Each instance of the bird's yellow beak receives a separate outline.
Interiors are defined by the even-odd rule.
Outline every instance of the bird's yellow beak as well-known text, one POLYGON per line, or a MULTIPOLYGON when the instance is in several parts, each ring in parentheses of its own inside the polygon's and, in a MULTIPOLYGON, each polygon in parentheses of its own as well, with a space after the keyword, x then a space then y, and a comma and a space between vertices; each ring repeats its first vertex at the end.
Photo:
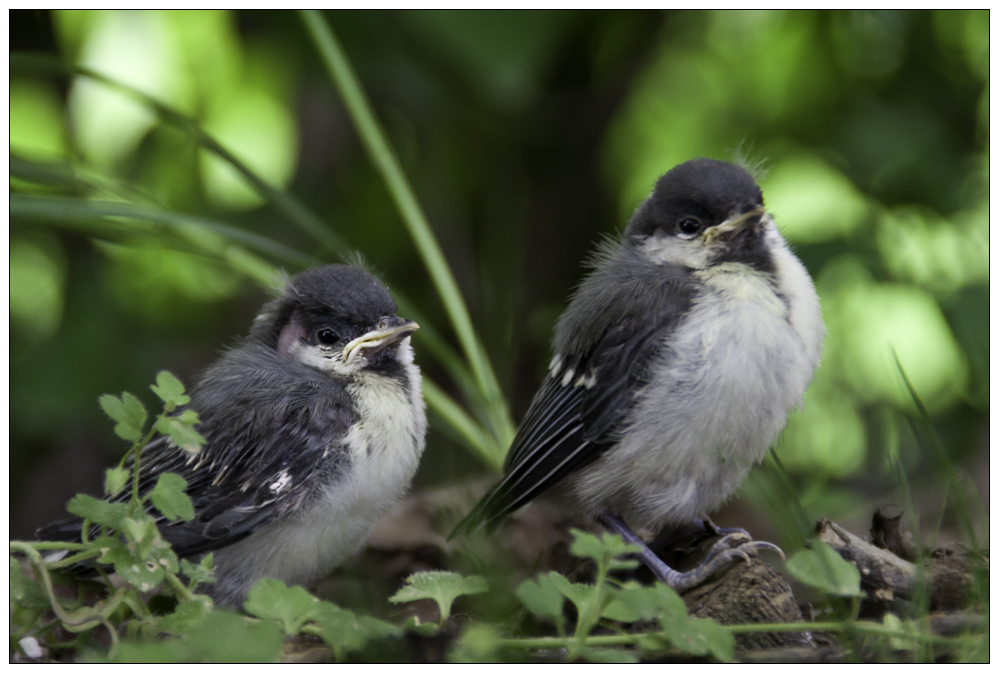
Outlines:
POLYGON ((397 317, 388 317, 381 320, 377 328, 353 340, 343 348, 343 360, 348 364, 365 353, 373 350, 377 351, 399 342, 414 333, 420 326, 414 321, 397 317))
POLYGON ((717 225, 709 228, 704 231, 702 235, 703 240, 706 244, 711 243, 719 239, 726 239, 730 238, 747 227, 755 225, 760 221, 760 217, 766 214, 766 210, 761 206, 742 214, 732 217, 717 225))

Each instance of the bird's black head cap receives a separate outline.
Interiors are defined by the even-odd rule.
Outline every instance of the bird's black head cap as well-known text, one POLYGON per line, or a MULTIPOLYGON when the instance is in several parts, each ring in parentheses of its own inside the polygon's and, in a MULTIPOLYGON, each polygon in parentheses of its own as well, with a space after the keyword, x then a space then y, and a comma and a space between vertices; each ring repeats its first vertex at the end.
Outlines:
POLYGON ((344 336, 365 331, 378 323, 382 318, 395 316, 397 307, 386 287, 368 272, 358 267, 334 264, 308 270, 297 275, 288 282, 282 296, 266 305, 251 327, 251 338, 259 339, 272 346, 276 346, 283 327, 291 321, 298 322, 308 334, 319 326, 331 326, 344 336))
POLYGON ((669 234, 686 225, 686 219, 695 218, 706 227, 721 223, 734 214, 745 213, 763 205, 762 192, 751 175, 741 167, 726 162, 705 158, 697 158, 676 166, 658 179, 652 194, 636 211, 625 230, 625 237, 646 237, 660 229, 669 234))

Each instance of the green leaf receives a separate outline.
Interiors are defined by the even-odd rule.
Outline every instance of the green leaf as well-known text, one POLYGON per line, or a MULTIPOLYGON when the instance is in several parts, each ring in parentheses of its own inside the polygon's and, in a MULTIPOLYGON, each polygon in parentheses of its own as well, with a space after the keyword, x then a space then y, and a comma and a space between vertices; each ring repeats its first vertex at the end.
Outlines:
POLYGON ((67 511, 76 516, 89 520, 93 523, 106 526, 115 529, 120 529, 122 520, 126 516, 128 509, 127 504, 121 503, 109 503, 84 494, 78 494, 67 503, 67 511))
POLYGON ((300 586, 289 587, 277 579, 263 578, 256 582, 249 592, 243 607, 247 612, 263 619, 277 620, 286 634, 291 635, 297 634, 304 624, 315 619, 319 612, 320 602, 300 586))
MULTIPOLYGON (((911 621, 902 622, 896 615, 890 613, 886 613, 883 619, 883 625, 888 629, 903 632, 917 636, 918 632, 911 621)), ((902 637, 889 637, 890 646, 895 650, 916 650, 919 646, 918 640, 902 637)))
POLYGON ((158 373, 155 385, 151 385, 151 389, 165 404, 167 411, 173 411, 177 407, 185 405, 190 402, 190 397, 185 394, 185 389, 182 383, 173 374, 165 370, 158 373))
POLYGON ((614 569, 629 569, 636 568, 640 563, 636 560, 620 560, 616 558, 626 554, 640 551, 639 547, 625 543, 619 535, 615 534, 605 533, 599 538, 595 535, 574 528, 570 533, 574 536, 574 541, 570 549, 573 555, 594 559, 598 566, 606 571, 614 569))
POLYGON ((9 602, 25 608, 46 609, 50 607, 50 602, 41 587, 32 579, 24 575, 19 561, 14 557, 10 555, 10 571, 9 602))
POLYGON ((553 584, 559 591, 575 605, 579 614, 583 616, 590 602, 594 599, 594 585, 573 583, 563 576, 555 572, 550 572, 548 576, 553 584))
POLYGON ((190 631, 187 638, 193 653, 197 654, 197 660, 222 663, 257 663, 276 662, 281 655, 283 639, 279 625, 275 621, 265 620, 252 620, 232 613, 216 610, 208 613, 205 618, 190 631))
POLYGON ((473 664, 484 663, 497 663, 502 662, 498 657, 500 635, 494 626, 487 624, 473 624, 459 637, 448 657, 449 662, 473 664))
POLYGON ((120 399, 110 394, 106 394, 99 397, 99 404, 104 411, 116 424, 114 431, 120 438, 132 442, 137 442, 143 438, 143 427, 147 418, 147 413, 141 402, 135 396, 125 391, 120 399))
POLYGON ((169 437, 174 444, 190 454, 196 454, 200 452, 201 448, 207 441, 202 435, 184 421, 186 415, 172 416, 159 415, 154 426, 158 432, 169 437))
POLYGON ((191 580, 193 585, 207 584, 216 582, 216 579, 213 568, 213 553, 209 553, 197 564, 193 564, 185 559, 180 559, 180 567, 183 574, 191 580))
POLYGON ((439 607, 441 625, 449 617, 452 603, 459 596, 488 592, 488 584, 485 578, 478 576, 464 577, 459 573, 440 571, 433 571, 413 574, 406 580, 407 584, 388 600, 393 603, 403 603, 423 599, 433 599, 439 607))
POLYGON ((366 616, 357 616, 352 612, 338 607, 328 602, 317 602, 314 620, 319 627, 321 639, 333 649, 337 661, 342 660, 346 653, 362 649, 368 642, 388 637, 397 637, 403 635, 403 630, 386 622, 366 616))
POLYGON ((105 487, 105 493, 110 496, 114 496, 121 492, 128 483, 131 476, 131 471, 126 468, 116 468, 106 470, 105 487))
POLYGON ((555 572, 549 572, 549 574, 539 575, 537 580, 527 580, 520 584, 514 593, 527 609, 537 616, 551 620, 562 627, 564 621, 563 608, 566 599, 551 575, 560 575, 555 572))
POLYGON ((860 573, 855 565, 846 561, 830 546, 818 540, 812 540, 812 549, 798 551, 786 564, 786 569, 793 577, 805 584, 835 596, 850 597, 866 597, 865 593, 860 590, 860 573))
POLYGON ((655 618, 666 612, 673 616, 687 617, 687 611, 685 603, 675 591, 661 583, 647 587, 631 582, 618 591, 615 598, 605 610, 602 617, 621 622, 634 622, 638 620, 647 620, 655 618))
POLYGON ((170 521, 182 520, 189 521, 194 518, 194 511, 193 506, 185 491, 187 484, 186 480, 179 475, 172 473, 164 473, 159 476, 157 483, 149 495, 154 506, 170 521))
POLYGON ((686 653, 694 655, 703 655, 710 654, 715 658, 723 662, 728 662, 732 660, 735 649, 735 638, 726 628, 709 619, 689 619, 680 621, 673 621, 668 624, 663 624, 665 632, 658 636, 666 636, 674 647, 686 653))
POLYGON ((158 531, 154 521, 149 515, 142 513, 137 518, 127 517, 123 518, 121 530, 126 536, 129 548, 137 559, 143 560, 148 557, 159 537, 158 531))
POLYGON ((191 632, 195 626, 203 620, 210 610, 205 604, 199 601, 189 601, 178 604, 174 612, 161 619, 157 626, 158 630, 180 636, 191 632))

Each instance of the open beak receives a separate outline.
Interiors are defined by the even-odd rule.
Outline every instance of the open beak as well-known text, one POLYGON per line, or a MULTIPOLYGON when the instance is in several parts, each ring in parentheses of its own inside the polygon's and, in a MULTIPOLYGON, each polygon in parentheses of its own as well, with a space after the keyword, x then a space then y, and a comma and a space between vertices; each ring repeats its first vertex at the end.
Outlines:
POLYGON ((761 206, 750 211, 728 219, 718 225, 706 229, 702 236, 705 243, 711 243, 718 239, 727 240, 731 239, 741 232, 749 227, 756 227, 762 222, 762 216, 766 215, 766 210, 761 206))
POLYGON ((353 340, 344 347, 343 354, 344 362, 349 363, 363 355, 380 351, 391 345, 396 344, 412 334, 419 328, 418 324, 414 321, 398 317, 384 317, 379 323, 377 328, 353 340))

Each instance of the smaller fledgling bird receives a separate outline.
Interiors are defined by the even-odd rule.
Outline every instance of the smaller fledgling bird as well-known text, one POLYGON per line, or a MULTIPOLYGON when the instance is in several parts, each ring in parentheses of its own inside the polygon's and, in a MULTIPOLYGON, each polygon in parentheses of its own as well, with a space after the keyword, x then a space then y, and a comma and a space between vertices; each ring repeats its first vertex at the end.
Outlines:
MULTIPOLYGON (((208 444, 193 458, 160 435, 141 451, 141 493, 152 488, 163 471, 183 476, 196 513, 192 522, 158 520, 159 529, 178 555, 191 558, 213 550, 217 582, 204 588, 220 606, 240 607, 250 587, 261 577, 277 578, 288 584, 310 584, 321 578, 362 545, 379 517, 397 502, 410 485, 425 445, 426 423, 419 368, 415 365, 409 337, 419 326, 396 315, 396 306, 385 287, 367 272, 352 266, 330 265, 301 273, 288 282, 282 296, 265 305, 254 321, 249 336, 210 367, 192 392, 189 407, 200 415, 199 430, 208 444)), ((79 540, 81 523, 79 519, 59 522, 39 530, 37 537, 46 540, 79 540)))
POLYGON ((683 574, 669 567, 646 547, 625 522, 651 530, 686 526, 722 505, 776 439, 792 409, 798 407, 818 365, 824 329, 818 300, 811 278, 777 231, 755 180, 741 167, 709 159, 695 159, 673 168, 658 180, 651 195, 634 213, 620 241, 604 245, 555 329, 553 360, 506 456, 504 477, 457 527, 451 536, 498 526, 506 516, 544 493, 571 512, 587 513, 643 550, 639 556, 663 582, 679 590, 690 588, 756 547, 775 547, 754 541, 731 549, 739 529, 718 543, 703 565, 683 574))

